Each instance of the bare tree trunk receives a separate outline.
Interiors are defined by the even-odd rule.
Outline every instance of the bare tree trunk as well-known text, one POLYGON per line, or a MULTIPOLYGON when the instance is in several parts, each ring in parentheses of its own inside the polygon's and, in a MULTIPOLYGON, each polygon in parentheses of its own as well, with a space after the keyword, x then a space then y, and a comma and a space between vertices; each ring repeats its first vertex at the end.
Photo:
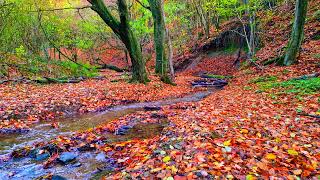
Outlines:
POLYGON ((203 9, 203 6, 200 0, 196 0, 191 2, 193 3, 193 4, 199 17, 202 24, 202 26, 204 30, 204 32, 207 38, 209 38, 210 34, 210 27, 209 20, 209 16, 207 13, 207 17, 206 19, 205 13, 203 9))
MULTIPOLYGON (((171 82, 174 82, 175 80, 175 76, 173 64, 173 50, 171 38, 169 29, 167 28, 169 27, 164 28, 166 29, 166 34, 168 46, 168 55, 169 53, 168 57, 169 67, 171 82)), ((164 12, 162 9, 162 13, 165 21, 166 17, 164 12)))
POLYGON ((169 30, 170 29, 166 28, 166 31, 168 43, 168 52, 169 56, 168 59, 170 72, 170 76, 173 83, 175 80, 175 74, 173 64, 173 51, 171 39, 169 30))

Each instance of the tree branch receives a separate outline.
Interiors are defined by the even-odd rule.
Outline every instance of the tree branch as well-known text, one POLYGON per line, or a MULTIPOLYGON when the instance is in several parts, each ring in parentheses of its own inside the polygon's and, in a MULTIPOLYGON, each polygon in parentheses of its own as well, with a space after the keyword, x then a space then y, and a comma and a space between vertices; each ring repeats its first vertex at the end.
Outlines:
POLYGON ((138 0, 134 0, 141 5, 143 7, 151 11, 151 10, 150 6, 147 6, 140 1, 138 0))
POLYGON ((35 12, 33 13, 41 12, 52 11, 50 12, 54 11, 69 10, 78 10, 78 11, 83 9, 92 8, 92 6, 85 6, 81 7, 72 7, 62 8, 48 9, 42 9, 31 11, 27 11, 30 12, 35 12))
POLYGON ((306 116, 315 118, 320 119, 320 116, 311 114, 303 113, 298 113, 298 115, 302 116, 306 116))
POLYGON ((91 9, 98 13, 98 14, 108 26, 112 29, 115 34, 120 35, 120 22, 113 16, 111 12, 106 6, 103 0, 86 0, 92 5, 91 9))
POLYGON ((39 26, 40 28, 43 32, 45 37, 49 42, 59 53, 70 61, 86 69, 88 69, 87 67, 83 66, 83 65, 76 62, 72 59, 63 53, 54 43, 49 37, 46 32, 44 28, 41 23, 42 15, 40 11, 38 11, 38 16, 39 26))
POLYGON ((7 6, 14 5, 14 3, 8 3, 6 4, 2 4, 0 5, 0 9, 3 8, 5 8, 7 6))
POLYGON ((247 37, 245 35, 237 31, 233 30, 228 30, 231 32, 233 32, 243 37, 247 37))

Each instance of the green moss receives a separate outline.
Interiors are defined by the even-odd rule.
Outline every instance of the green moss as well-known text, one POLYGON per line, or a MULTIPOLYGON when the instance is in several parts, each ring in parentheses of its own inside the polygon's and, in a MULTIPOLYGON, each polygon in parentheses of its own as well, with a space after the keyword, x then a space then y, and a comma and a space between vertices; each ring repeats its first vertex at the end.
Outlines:
POLYGON ((223 79, 231 79, 234 77, 232 76, 228 76, 218 75, 210 74, 206 74, 206 77, 210 78, 223 79))
MULTIPOLYGON (((320 91, 320 78, 309 78, 311 79, 299 80, 292 80, 281 82, 268 82, 260 83, 259 86, 260 89, 265 91, 267 90, 280 88, 284 88, 285 89, 281 92, 278 93, 281 94, 283 93, 288 94, 293 94, 302 95, 309 94, 313 94, 320 91)), ((297 96, 298 99, 301 99, 300 95, 299 97, 297 96)))
POLYGON ((250 82, 249 80, 249 83, 254 83, 254 84, 263 82, 276 81, 278 78, 275 76, 271 76, 267 75, 267 76, 258 77, 254 79, 253 78, 250 82))
POLYGON ((249 69, 248 69, 244 71, 244 74, 247 75, 254 74, 254 71, 253 71, 249 69))
POLYGON ((320 10, 318 10, 313 14, 312 18, 313 20, 317 20, 320 21, 320 10))
POLYGON ((320 54, 314 54, 313 57, 317 59, 320 59, 320 54))
POLYGON ((286 69, 285 68, 282 72, 283 75, 287 75, 290 71, 286 69))

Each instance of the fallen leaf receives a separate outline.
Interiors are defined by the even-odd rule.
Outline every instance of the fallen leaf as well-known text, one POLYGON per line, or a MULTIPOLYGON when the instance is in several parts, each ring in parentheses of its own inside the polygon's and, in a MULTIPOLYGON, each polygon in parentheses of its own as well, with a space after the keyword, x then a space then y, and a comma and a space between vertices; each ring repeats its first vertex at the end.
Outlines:
POLYGON ((292 149, 289 149, 288 152, 288 154, 295 156, 299 155, 300 154, 296 151, 292 149))
POLYGON ((300 169, 296 169, 298 170, 294 170, 293 173, 296 175, 300 175, 302 172, 302 170, 300 169))
POLYGON ((171 158, 170 156, 167 156, 163 158, 163 162, 167 163, 168 162, 172 159, 171 158))
POLYGON ((276 159, 276 155, 272 154, 273 153, 269 153, 266 155, 266 159, 272 160, 276 159))

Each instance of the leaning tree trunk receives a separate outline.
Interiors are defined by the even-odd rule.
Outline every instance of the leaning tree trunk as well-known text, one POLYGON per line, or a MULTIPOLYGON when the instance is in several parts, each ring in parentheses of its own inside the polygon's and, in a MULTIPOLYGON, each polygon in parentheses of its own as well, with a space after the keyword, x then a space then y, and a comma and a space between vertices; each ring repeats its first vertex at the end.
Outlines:
POLYGON ((140 45, 137 40, 136 37, 131 28, 128 8, 126 0, 117 0, 119 17, 120 17, 120 21, 118 20, 112 15, 110 10, 106 6, 103 0, 88 0, 88 2, 92 4, 92 9, 97 12, 107 25, 111 28, 113 32, 119 36, 121 40, 125 45, 129 53, 131 59, 132 67, 132 82, 136 82, 145 83, 149 81, 147 75, 145 64, 145 61, 142 56, 142 52, 140 48, 140 45))
POLYGON ((297 55, 299 51, 301 44, 303 40, 304 32, 304 26, 307 12, 307 8, 308 0, 296 0, 296 6, 294 23, 291 36, 286 53, 283 64, 287 66, 294 64, 297 60, 297 55))
POLYGON ((171 81, 169 77, 168 76, 168 61, 165 54, 165 43, 166 31, 164 15, 163 8, 163 0, 149 0, 150 8, 154 21, 154 42, 156 54, 156 67, 155 69, 156 73, 160 74, 161 76, 162 81, 166 82, 167 83, 171 83, 171 81))

